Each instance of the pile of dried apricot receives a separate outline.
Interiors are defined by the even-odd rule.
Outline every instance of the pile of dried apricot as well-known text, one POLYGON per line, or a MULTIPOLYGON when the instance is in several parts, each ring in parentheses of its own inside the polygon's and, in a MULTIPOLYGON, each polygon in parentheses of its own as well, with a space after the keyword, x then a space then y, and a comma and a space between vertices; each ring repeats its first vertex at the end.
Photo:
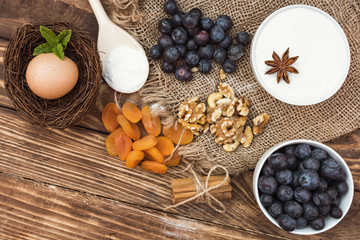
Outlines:
POLYGON ((175 144, 184 145, 193 141, 193 134, 190 130, 185 130, 182 125, 177 123, 173 126, 166 126, 162 127, 160 117, 151 115, 151 107, 147 105, 140 109, 132 103, 127 102, 119 109, 115 103, 110 102, 104 108, 102 112, 102 121, 105 128, 110 133, 106 139, 105 144, 107 152, 112 156, 118 155, 121 160, 125 161, 125 166, 132 169, 141 163, 142 169, 160 174, 166 173, 168 167, 172 167, 179 164, 181 157, 175 149, 175 144), (141 123, 144 129, 143 135, 141 131, 141 123), (160 136, 161 132, 164 136, 160 136))

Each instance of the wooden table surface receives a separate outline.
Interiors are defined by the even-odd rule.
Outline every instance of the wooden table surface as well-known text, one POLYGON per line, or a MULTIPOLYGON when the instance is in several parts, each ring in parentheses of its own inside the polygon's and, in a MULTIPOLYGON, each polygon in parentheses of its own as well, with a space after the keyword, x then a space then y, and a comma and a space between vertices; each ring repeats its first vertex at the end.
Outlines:
POLYGON ((0 239, 246 239, 303 239, 307 238, 320 239, 359 239, 360 231, 358 225, 360 209, 360 129, 327 143, 345 159, 353 174, 355 186, 354 200, 348 213, 338 225, 327 232, 309 237, 293 235, 279 229, 266 219, 256 204, 252 191, 252 170, 232 179, 233 199, 224 202, 227 209, 226 214, 220 214, 203 204, 190 204, 166 211, 162 209, 171 204, 170 190, 170 179, 189 176, 189 173, 178 173, 184 168, 184 164, 160 176, 145 172, 140 169, 130 170, 124 167, 124 163, 106 153, 104 143, 107 135, 100 121, 100 110, 112 97, 112 92, 105 84, 101 86, 101 97, 93 114, 77 126, 62 131, 44 129, 31 125, 20 118, 4 90, 3 63, 3 54, 9 39, 16 29, 24 23, 29 22, 64 20, 72 22, 96 39, 98 27, 96 21, 87 0, 26 0, 0 0, 0 239))

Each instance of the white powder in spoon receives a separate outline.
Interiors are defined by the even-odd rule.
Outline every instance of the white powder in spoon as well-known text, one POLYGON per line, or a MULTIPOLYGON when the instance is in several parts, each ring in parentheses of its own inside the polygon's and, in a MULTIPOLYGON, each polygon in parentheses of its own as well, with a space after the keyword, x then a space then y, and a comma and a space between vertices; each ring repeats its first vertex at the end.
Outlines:
POLYGON ((148 62, 146 58, 143 53, 132 49, 126 46, 120 46, 110 51, 106 60, 104 77, 109 86, 115 90, 119 92, 126 93, 130 93, 138 91, 144 84, 147 78, 148 74, 148 62))

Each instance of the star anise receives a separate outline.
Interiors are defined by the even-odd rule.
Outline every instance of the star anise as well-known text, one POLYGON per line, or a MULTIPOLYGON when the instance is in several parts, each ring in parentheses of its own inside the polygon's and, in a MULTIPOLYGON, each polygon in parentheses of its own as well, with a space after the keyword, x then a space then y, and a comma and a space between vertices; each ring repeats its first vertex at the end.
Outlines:
POLYGON ((288 73, 299 73, 297 69, 291 66, 298 58, 298 56, 290 58, 289 57, 289 47, 284 53, 282 56, 282 60, 275 52, 273 52, 272 57, 274 60, 265 61, 265 64, 272 67, 267 72, 266 70, 265 74, 272 74, 277 72, 277 82, 278 84, 282 78, 288 85, 290 81, 288 73))

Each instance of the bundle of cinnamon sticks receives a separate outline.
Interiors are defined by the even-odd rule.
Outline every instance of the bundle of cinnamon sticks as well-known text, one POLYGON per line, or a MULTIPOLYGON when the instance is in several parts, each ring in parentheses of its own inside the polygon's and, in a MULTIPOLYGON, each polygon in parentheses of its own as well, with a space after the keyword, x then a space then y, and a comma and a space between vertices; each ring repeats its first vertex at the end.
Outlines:
MULTIPOLYGON (((178 203, 195 196, 199 193, 196 184, 192 178, 184 178, 182 179, 172 179, 171 182, 172 189, 173 203, 174 204, 178 203)), ((230 177, 222 185, 210 191, 210 192, 216 199, 221 200, 229 199, 233 196, 231 194, 232 188, 230 184, 230 177)), ((221 183, 227 177, 224 175, 220 175, 216 176, 209 176, 208 189, 221 183)), ((204 183, 205 183, 207 176, 201 178, 204 183)), ((196 201, 195 199, 192 201, 196 201)))

